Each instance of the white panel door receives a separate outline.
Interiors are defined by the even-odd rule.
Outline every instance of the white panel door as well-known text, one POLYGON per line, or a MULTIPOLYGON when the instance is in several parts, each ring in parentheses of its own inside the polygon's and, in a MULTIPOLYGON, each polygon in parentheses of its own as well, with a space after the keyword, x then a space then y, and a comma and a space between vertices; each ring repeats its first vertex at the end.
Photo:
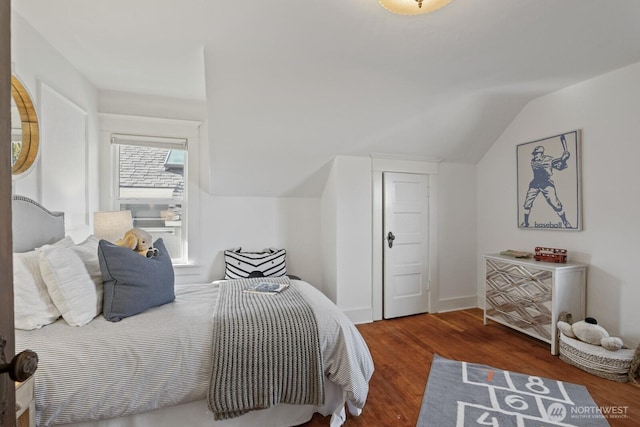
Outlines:
POLYGON ((384 291, 383 318, 390 318, 428 312, 429 304, 429 280, 428 227, 429 223, 428 212, 429 203, 428 194, 428 175, 384 172, 383 176, 384 198, 384 219, 383 223, 384 241, 384 291))

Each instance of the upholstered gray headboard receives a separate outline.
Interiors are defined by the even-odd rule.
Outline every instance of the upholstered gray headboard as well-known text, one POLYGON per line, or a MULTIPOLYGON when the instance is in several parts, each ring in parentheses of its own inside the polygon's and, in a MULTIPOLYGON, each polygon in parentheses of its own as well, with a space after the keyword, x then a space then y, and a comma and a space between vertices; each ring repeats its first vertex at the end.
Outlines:
POLYGON ((13 248, 13 252, 25 252, 41 246, 47 244, 53 243, 61 239, 65 236, 64 220, 64 212, 53 212, 48 210, 38 203, 31 199, 23 196, 14 195, 12 203, 12 214, 13 248))

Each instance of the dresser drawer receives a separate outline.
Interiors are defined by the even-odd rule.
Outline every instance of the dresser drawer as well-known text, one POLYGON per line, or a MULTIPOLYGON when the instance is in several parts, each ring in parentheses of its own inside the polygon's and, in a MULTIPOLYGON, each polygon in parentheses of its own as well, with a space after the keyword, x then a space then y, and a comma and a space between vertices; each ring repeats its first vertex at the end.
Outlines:
POLYGON ((531 317, 540 315, 551 316, 552 302, 552 297, 550 293, 535 295, 530 295, 522 292, 518 289, 511 289, 507 291, 497 290, 492 289, 486 291, 486 301, 490 307, 501 308, 507 312, 513 306, 524 307, 530 315, 524 317, 531 317))
POLYGON ((486 308, 486 316, 501 323, 511 326, 542 339, 546 341, 550 341, 552 336, 551 331, 552 322, 551 321, 551 313, 548 308, 533 304, 508 304, 494 305, 487 299, 488 305, 486 308))
POLYGON ((500 275, 487 276, 486 287, 487 294, 504 294, 506 298, 525 303, 534 303, 551 299, 552 293, 552 287, 551 283, 532 280, 528 280, 522 279, 519 281, 512 280, 508 277, 500 275))
POLYGON ((494 260, 487 260, 487 275, 502 275, 511 277, 515 281, 519 281, 523 279, 545 282, 549 281, 552 276, 552 272, 548 270, 540 269, 529 266, 513 264, 494 260))
POLYGON ((487 273, 486 278, 487 292, 495 292, 508 294, 515 300, 520 300, 524 302, 535 302, 551 298, 552 284, 552 276, 551 272, 543 270, 538 270, 521 266, 517 266, 492 261, 487 263, 487 273))

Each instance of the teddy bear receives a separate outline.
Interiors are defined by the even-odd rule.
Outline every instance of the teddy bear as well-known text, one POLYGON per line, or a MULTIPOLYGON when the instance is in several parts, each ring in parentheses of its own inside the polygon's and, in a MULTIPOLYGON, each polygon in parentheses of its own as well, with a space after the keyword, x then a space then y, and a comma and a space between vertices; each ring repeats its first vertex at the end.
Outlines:
POLYGON ((116 245, 128 248, 148 258, 154 257, 158 255, 158 249, 153 247, 152 240, 152 236, 147 232, 138 228, 133 228, 124 233, 124 237, 115 242, 116 245))
POLYGON ((598 345, 612 351, 616 351, 623 347, 623 343, 621 339, 617 337, 611 337, 605 328, 597 324, 597 319, 590 317, 588 317, 583 320, 571 324, 561 320, 557 322, 558 329, 567 337, 578 339, 581 341, 594 345, 598 345))

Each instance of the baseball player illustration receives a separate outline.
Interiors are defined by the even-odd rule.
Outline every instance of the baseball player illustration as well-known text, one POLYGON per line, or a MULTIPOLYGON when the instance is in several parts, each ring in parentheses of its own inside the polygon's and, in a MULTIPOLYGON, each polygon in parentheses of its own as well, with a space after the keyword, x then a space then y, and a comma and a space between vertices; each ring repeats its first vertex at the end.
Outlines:
POLYGON ((524 217, 521 227, 529 227, 529 216, 534 203, 538 195, 542 194, 550 207, 554 210, 561 220, 564 228, 573 228, 566 217, 562 203, 559 198, 556 189, 552 176, 554 170, 561 171, 567 168, 567 161, 570 157, 570 153, 567 148, 565 136, 560 136, 563 149, 562 157, 556 158, 545 154, 545 150, 542 145, 535 147, 532 152, 531 167, 533 174, 533 178, 530 182, 523 205, 524 211, 524 217))

